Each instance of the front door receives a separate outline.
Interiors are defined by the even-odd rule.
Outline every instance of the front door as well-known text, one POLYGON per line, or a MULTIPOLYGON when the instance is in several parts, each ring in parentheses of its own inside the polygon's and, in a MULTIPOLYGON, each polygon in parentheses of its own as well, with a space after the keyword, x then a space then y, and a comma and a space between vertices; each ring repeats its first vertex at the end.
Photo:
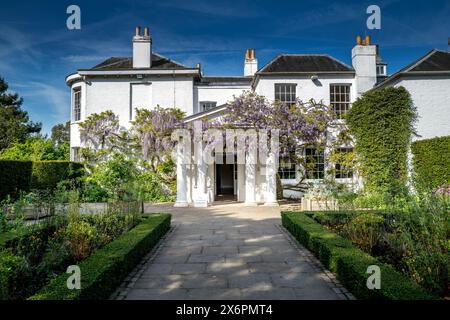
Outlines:
POLYGON ((235 164, 216 164, 216 184, 217 196, 231 195, 232 197, 235 193, 234 192, 235 185, 234 176, 234 168, 235 164))

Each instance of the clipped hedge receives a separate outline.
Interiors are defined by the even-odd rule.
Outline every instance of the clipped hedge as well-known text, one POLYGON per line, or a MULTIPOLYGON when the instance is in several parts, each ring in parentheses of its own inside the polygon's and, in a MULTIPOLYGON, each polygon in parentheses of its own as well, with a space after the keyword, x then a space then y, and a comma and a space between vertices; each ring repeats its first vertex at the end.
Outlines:
POLYGON ((170 226, 171 216, 167 214, 152 214, 152 215, 144 217, 142 222, 132 229, 104 247, 95 251, 92 255, 78 264, 81 271, 81 290, 69 290, 67 287, 67 280, 70 274, 63 274, 59 276, 35 295, 29 298, 31 300, 82 300, 107 299, 122 282, 125 278, 141 260, 157 243, 162 236, 169 230, 170 226))
POLYGON ((31 161, 16 161, 2 160, 0 163, 0 201, 8 195, 15 199, 21 191, 29 191, 32 172, 32 168, 33 164, 31 161))
POLYGON ((55 188, 60 181, 75 178, 83 175, 83 165, 81 164, 68 161, 22 161, 0 160, 0 201, 9 194, 13 199, 19 196, 20 191, 28 192, 31 189, 48 189, 55 188))
POLYGON ((359 249, 355 247, 346 239, 333 232, 329 231, 304 213, 300 212, 282 212, 282 224, 300 243, 313 252, 324 265, 331 271, 335 273, 343 285, 359 299, 415 300, 420 300, 439 299, 428 293, 406 276, 398 272, 391 266, 382 262, 359 249), (367 267, 371 265, 376 265, 380 267, 381 273, 381 288, 373 290, 367 289, 366 282, 369 275, 366 273, 367 267))
POLYGON ((446 184, 450 184, 450 136, 440 137, 418 141, 414 141, 411 146, 413 157, 414 178, 417 186, 428 190, 439 187, 446 184))

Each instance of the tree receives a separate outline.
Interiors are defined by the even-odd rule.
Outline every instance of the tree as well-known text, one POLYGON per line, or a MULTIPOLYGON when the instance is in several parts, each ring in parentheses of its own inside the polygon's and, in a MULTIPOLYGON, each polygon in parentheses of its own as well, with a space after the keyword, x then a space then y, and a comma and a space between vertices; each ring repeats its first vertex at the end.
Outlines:
POLYGON ((139 149, 141 150, 143 159, 148 161, 154 172, 158 164, 162 161, 167 161, 174 144, 171 138, 172 132, 185 114, 181 110, 174 108, 162 108, 158 106, 154 110, 142 109, 136 109, 136 117, 132 124, 132 133, 139 149))
POLYGON ((35 123, 29 120, 29 117, 27 112, 21 109, 23 100, 17 93, 8 93, 8 84, 4 79, 0 77, 0 150, 7 148, 15 142, 23 142, 32 135, 40 132, 42 126, 41 123, 35 123))
POLYGON ((119 122, 119 117, 109 110, 98 114, 96 113, 89 115, 85 121, 80 124, 80 136, 81 142, 84 146, 81 150, 83 158, 92 164, 105 159, 114 151, 121 151, 127 153, 131 150, 132 145, 127 131, 120 127, 119 122))
POLYGON ((171 153, 174 143, 171 139, 172 132, 184 114, 177 108, 162 108, 158 106, 154 110, 136 109, 136 118, 132 123, 132 128, 128 131, 120 127, 118 117, 111 111, 107 111, 97 114, 91 114, 80 126, 80 134, 83 145, 82 152, 83 158, 89 162, 87 168, 92 174, 91 182, 96 181, 102 188, 109 189, 118 184, 118 180, 114 182, 116 175, 111 176, 113 183, 106 183, 104 177, 110 174, 111 170, 102 170, 106 168, 114 168, 122 172, 121 166, 115 167, 117 163, 122 161, 128 169, 123 172, 134 172, 132 177, 124 183, 125 180, 119 182, 123 185, 126 184, 128 189, 132 184, 132 179, 138 186, 135 191, 141 195, 143 199, 151 200, 160 199, 168 199, 174 188, 175 176, 174 163, 171 157, 171 153))
POLYGON ((51 139, 56 146, 58 146, 62 144, 63 143, 69 143, 70 141, 70 121, 69 121, 64 124, 58 124, 52 127, 51 132, 51 139))
POLYGON ((52 160, 69 160, 69 144, 65 143, 55 146, 52 140, 41 137, 32 137, 23 142, 15 142, 10 147, 0 151, 0 160, 16 160, 29 161, 52 160))

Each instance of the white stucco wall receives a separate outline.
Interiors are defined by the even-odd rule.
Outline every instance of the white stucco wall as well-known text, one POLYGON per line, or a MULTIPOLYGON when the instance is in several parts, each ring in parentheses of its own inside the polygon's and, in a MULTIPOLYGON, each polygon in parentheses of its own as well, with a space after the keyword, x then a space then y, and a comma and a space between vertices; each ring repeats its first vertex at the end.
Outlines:
POLYGON ((221 85, 223 86, 194 86, 194 101, 193 103, 194 113, 201 112, 199 102, 206 101, 215 101, 217 106, 222 105, 233 99, 233 95, 237 96, 241 95, 244 90, 250 90, 250 85, 233 85, 227 86, 221 85))
POLYGON ((132 103, 132 88, 135 84, 144 83, 149 84, 134 91, 145 97, 136 97, 138 102, 133 103, 134 105, 138 104, 142 107, 151 109, 159 105, 162 107, 178 107, 188 115, 190 115, 194 112, 193 105, 193 78, 186 76, 155 76, 142 79, 132 78, 88 78, 86 82, 78 81, 71 85, 71 131, 70 138, 71 148, 81 147, 78 122, 73 121, 73 88, 81 87, 81 118, 79 122, 83 121, 91 114, 110 110, 119 116, 119 121, 120 125, 126 128, 130 128, 130 109, 133 110, 132 116, 134 117, 134 108, 130 108, 132 103), (140 105, 143 101, 151 99, 147 105, 140 105))
POLYGON ((329 104, 330 94, 330 84, 351 84, 351 96, 350 98, 352 102, 355 100, 356 96, 355 80, 353 75, 319 75, 319 78, 317 82, 313 82, 310 78, 310 76, 267 76, 260 78, 254 91, 259 95, 263 95, 270 100, 274 100, 275 90, 275 84, 280 83, 297 83, 296 92, 297 97, 304 101, 307 101, 311 99, 318 101, 322 100, 325 104, 329 104))
POLYGON ((410 92, 413 102, 417 109, 419 118, 416 125, 417 133, 421 136, 414 139, 426 139, 441 136, 446 136, 450 135, 450 76, 437 76, 416 77, 418 76, 403 76, 400 80, 393 84, 394 87, 403 86, 410 92))

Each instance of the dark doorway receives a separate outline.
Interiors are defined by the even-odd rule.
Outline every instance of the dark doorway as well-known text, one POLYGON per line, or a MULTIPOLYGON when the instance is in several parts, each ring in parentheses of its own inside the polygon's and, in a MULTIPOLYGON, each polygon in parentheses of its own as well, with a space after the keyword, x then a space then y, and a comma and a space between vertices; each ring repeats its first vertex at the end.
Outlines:
POLYGON ((216 164, 216 185, 217 195, 234 195, 234 164, 216 164))

